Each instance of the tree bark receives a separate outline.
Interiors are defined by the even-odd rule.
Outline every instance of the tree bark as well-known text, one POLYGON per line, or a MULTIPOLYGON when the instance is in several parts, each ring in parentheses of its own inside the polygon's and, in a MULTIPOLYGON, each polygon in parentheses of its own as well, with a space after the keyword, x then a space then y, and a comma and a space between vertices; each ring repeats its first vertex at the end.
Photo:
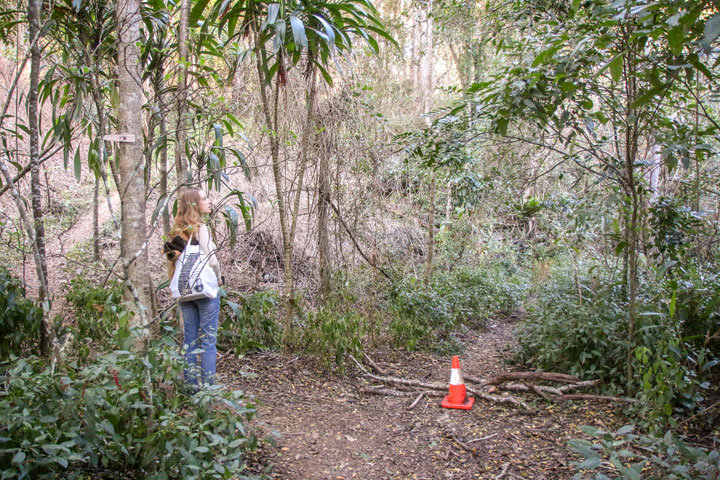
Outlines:
POLYGON ((99 236, 100 238, 99 217, 99 186, 100 180, 96 175, 95 180, 93 202, 93 259, 96 261, 100 261, 101 257, 100 248, 100 243, 99 236))
MULTIPOLYGON (((37 248, 38 273, 40 302, 45 303, 49 301, 48 280, 45 245, 45 232, 42 205, 42 192, 40 182, 40 165, 39 142, 40 131, 38 111, 38 87, 41 64, 41 55, 39 43, 35 42, 31 47, 30 72, 30 83, 28 95, 28 125, 30 132, 31 193, 31 201, 34 223, 34 242, 37 248)), ((39 35, 39 28, 42 0, 30 0, 28 4, 29 34, 31 38, 39 35)), ((44 314, 41 329, 40 348, 42 356, 48 356, 51 351, 51 338, 50 319, 44 314)))
POLYGON ((115 13, 118 26, 118 86, 120 102, 118 109, 118 133, 134 135, 134 142, 121 142, 116 145, 120 177, 121 225, 121 256, 127 291, 125 296, 135 303, 136 309, 132 324, 143 327, 147 324, 147 309, 151 306, 149 277, 148 272, 144 270, 147 264, 145 208, 146 210, 143 152, 142 112, 143 100, 142 81, 139 55, 140 29, 141 21, 139 0, 119 0, 115 13))
POLYGON ((187 140, 187 91, 188 85, 187 78, 188 56, 188 39, 190 4, 190 0, 181 0, 181 11, 178 35, 179 55, 179 60, 180 66, 178 80, 177 113, 177 122, 175 152, 177 175, 177 184, 180 188, 178 193, 181 193, 183 185, 188 182, 189 170, 189 164, 186 154, 185 148, 187 140))
POLYGON ((331 190, 328 153, 327 148, 324 148, 320 156, 318 171, 318 241, 320 284, 320 294, 322 298, 326 298, 329 293, 330 287, 330 272, 328 225, 328 207, 331 201, 331 190))
POLYGON ((432 273, 434 256, 434 245, 435 243, 434 238, 435 208, 436 175, 434 169, 431 174, 429 200, 429 210, 428 229, 427 248, 426 265, 424 277, 424 281, 425 285, 429 285, 432 277, 432 273))

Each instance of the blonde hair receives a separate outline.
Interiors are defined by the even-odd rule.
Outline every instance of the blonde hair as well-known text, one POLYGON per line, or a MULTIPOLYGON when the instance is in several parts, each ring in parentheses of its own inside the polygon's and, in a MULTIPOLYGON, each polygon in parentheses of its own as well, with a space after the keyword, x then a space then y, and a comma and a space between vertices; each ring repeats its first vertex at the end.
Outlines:
POLYGON ((198 228, 203 216, 199 209, 200 196, 201 190, 198 188, 190 188, 185 190, 178 200, 178 207, 177 214, 174 221, 174 227, 171 232, 171 236, 181 235, 187 240, 191 234, 197 234, 198 228))

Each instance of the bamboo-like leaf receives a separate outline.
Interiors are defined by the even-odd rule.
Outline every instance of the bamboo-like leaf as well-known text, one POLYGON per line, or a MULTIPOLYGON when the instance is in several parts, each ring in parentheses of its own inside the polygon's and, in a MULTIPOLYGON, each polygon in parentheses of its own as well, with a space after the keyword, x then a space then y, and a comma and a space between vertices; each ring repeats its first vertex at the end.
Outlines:
POLYGON ((210 0, 197 0, 191 11, 189 15, 189 24, 191 28, 197 26, 198 22, 202 15, 206 7, 210 0))
POLYGON ((305 30, 305 27, 303 23, 297 16, 291 15, 290 18, 291 26, 293 34, 293 39, 297 49, 304 48, 308 47, 308 41, 305 30))
POLYGON ((74 169, 75 177, 78 182, 81 180, 81 171, 82 173, 81 165, 81 161, 79 148, 78 147, 75 151, 74 160, 74 169))

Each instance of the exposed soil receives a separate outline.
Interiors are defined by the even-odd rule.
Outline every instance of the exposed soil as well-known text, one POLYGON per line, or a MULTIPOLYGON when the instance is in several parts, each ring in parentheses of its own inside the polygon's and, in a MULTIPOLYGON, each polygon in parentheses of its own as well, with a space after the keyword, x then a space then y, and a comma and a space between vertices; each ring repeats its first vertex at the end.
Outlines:
MULTIPOLYGON (((540 479, 566 479, 575 474, 571 462, 581 460, 568 445, 568 439, 584 436, 577 427, 585 424, 605 428, 617 427, 620 421, 614 406, 597 402, 580 401, 553 404, 533 395, 524 395, 522 399, 533 406, 535 415, 520 415, 514 409, 477 399, 471 411, 442 409, 439 398, 424 398, 412 409, 408 408, 416 397, 392 397, 363 394, 359 390, 371 386, 357 369, 351 369, 344 375, 326 374, 314 367, 311 358, 270 353, 257 353, 238 359, 228 356, 219 360, 219 370, 228 385, 254 395, 260 402, 259 412, 254 423, 262 435, 274 439, 264 444, 261 461, 271 466, 270 478, 295 479, 483 479, 517 478, 540 479)), ((513 325, 508 321, 469 337, 461 362, 462 371, 468 375, 486 378, 512 369, 506 363, 513 325)), ((449 381, 450 358, 425 352, 408 354, 397 351, 374 351, 369 355, 392 375, 438 382, 449 381)))

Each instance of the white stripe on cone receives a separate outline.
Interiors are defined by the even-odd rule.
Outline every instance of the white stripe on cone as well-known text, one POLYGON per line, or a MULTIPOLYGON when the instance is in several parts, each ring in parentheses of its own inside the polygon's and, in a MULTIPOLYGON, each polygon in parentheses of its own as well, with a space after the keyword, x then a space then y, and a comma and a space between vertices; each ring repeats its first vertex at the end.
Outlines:
POLYGON ((451 370, 450 385, 463 385, 464 383, 460 370, 461 369, 456 369, 452 368, 451 370))

